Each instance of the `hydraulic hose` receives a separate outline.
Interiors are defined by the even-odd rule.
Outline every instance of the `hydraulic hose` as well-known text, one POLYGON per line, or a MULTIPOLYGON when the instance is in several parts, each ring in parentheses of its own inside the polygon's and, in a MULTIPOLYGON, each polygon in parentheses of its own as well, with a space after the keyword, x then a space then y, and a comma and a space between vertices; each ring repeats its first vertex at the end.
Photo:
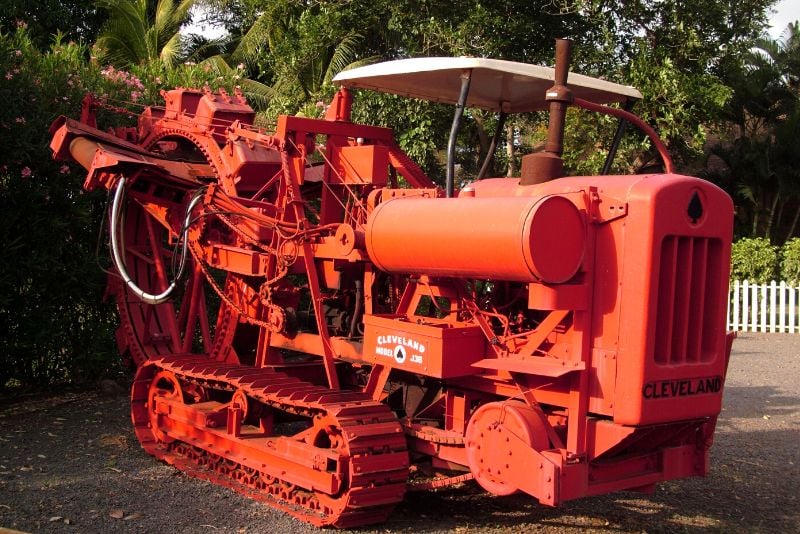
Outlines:
POLYGON ((187 208, 183 226, 179 237, 182 241, 182 246, 179 267, 174 279, 164 291, 158 294, 149 293, 140 288, 132 279, 127 271, 124 256, 121 252, 124 248, 124 229, 121 220, 121 207, 124 202, 126 191, 126 178, 122 175, 117 183, 112 204, 109 225, 112 259, 115 268, 126 285, 140 300, 153 305, 165 302, 170 296, 177 286, 177 283, 182 276, 184 271, 188 254, 188 241, 186 236, 191 220, 191 214, 194 208, 202 199, 202 194, 196 194, 191 200, 187 208))

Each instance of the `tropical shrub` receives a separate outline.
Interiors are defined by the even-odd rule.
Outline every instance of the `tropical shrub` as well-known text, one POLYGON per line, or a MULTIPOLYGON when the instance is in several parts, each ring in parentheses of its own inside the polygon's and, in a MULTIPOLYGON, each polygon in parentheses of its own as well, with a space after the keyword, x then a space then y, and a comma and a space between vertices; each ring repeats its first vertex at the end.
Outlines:
MULTIPOLYGON (((130 71, 101 66, 83 45, 64 42, 57 37, 49 50, 41 51, 35 47, 22 24, 14 33, 0 34, 0 232, 0 249, 5 257, 0 264, 0 388, 12 383, 39 384, 92 380, 115 369, 117 359, 112 332, 115 322, 111 305, 103 302, 105 276, 97 264, 103 262, 105 246, 97 240, 106 197, 102 192, 87 194, 80 188, 86 172, 78 166, 52 160, 48 127, 58 115, 79 116, 82 97, 88 92, 96 93, 105 103, 137 115, 143 104, 160 101, 159 91, 162 87, 210 85, 233 86, 234 79, 221 77, 198 65, 183 65, 171 69, 156 61, 131 67, 130 71)), ((100 124, 108 125, 112 112, 101 109, 100 124)), ((122 115, 122 121, 135 125, 135 117, 122 115)))
POLYGON ((780 268, 781 280, 796 284, 800 283, 800 238, 793 238, 786 242, 781 249, 781 263, 780 268))
POLYGON ((733 243, 732 251, 731 280, 746 280, 757 283, 766 283, 775 279, 778 262, 778 247, 771 245, 768 239, 762 238, 744 238, 733 243))

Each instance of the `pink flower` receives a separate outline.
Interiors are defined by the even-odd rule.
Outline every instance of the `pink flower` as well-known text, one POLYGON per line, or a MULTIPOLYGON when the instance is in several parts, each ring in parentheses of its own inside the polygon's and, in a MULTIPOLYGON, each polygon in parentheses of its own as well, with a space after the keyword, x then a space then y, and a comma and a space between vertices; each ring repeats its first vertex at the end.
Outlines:
POLYGON ((59 168, 59 172, 62 174, 67 174, 70 172, 70 168, 66 163, 59 168))
POLYGON ((26 123, 26 119, 24 117, 20 116, 15 118, 15 122, 20 124, 24 124, 26 123))
POLYGON ((136 91, 132 91, 130 96, 132 101, 136 103, 141 95, 140 93, 136 91))
POLYGON ((236 68, 239 70, 243 70, 245 68, 245 64, 243 63, 239 63, 236 68))
POLYGON ((317 108, 321 108, 320 109, 325 107, 325 103, 322 101, 317 101, 315 105, 317 108))
POLYGON ((5 77, 8 81, 9 80, 13 79, 14 76, 13 75, 11 72, 7 72, 5 75, 5 77))
POLYGON ((30 168, 27 166, 26 166, 21 169, 21 175, 23 178, 27 178, 31 176, 32 172, 30 168))
POLYGON ((155 77, 154 82, 156 84, 161 84, 162 82, 161 78, 159 77, 155 77))
POLYGON ((23 54, 21 50, 18 49, 14 51, 15 56, 19 57, 23 54))

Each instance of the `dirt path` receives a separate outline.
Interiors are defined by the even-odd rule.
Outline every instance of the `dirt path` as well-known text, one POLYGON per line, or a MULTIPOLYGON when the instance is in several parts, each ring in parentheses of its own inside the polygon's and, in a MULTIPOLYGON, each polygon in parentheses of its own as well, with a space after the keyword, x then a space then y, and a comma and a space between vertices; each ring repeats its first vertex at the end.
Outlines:
MULTIPOLYGON (((409 495, 384 526, 363 532, 529 532, 534 531, 557 532, 791 532, 800 531, 800 335, 742 335, 734 346, 716 444, 712 450, 712 473, 707 479, 692 479, 661 485, 653 495, 624 493, 572 502, 558 509, 543 508, 527 496, 496 498, 481 493, 471 484, 458 489, 409 495)), ((144 454, 131 430, 126 397, 86 393, 24 400, 0 405, 0 527, 33 532, 263 532, 298 533, 319 531, 232 492, 187 477, 144 454)))

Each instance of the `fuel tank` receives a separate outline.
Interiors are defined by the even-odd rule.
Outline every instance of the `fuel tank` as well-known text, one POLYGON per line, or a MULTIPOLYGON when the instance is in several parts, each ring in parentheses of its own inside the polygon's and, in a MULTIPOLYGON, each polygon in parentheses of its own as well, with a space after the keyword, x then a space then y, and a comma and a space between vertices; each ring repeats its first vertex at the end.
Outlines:
POLYGON ((508 197, 480 198, 464 196, 457 198, 396 198, 378 205, 369 217, 365 235, 366 247, 371 261, 379 268, 387 272, 438 276, 530 282, 562 283, 572 278, 581 266, 586 242, 586 221, 581 211, 568 197, 557 195, 544 195, 537 197, 508 197))

